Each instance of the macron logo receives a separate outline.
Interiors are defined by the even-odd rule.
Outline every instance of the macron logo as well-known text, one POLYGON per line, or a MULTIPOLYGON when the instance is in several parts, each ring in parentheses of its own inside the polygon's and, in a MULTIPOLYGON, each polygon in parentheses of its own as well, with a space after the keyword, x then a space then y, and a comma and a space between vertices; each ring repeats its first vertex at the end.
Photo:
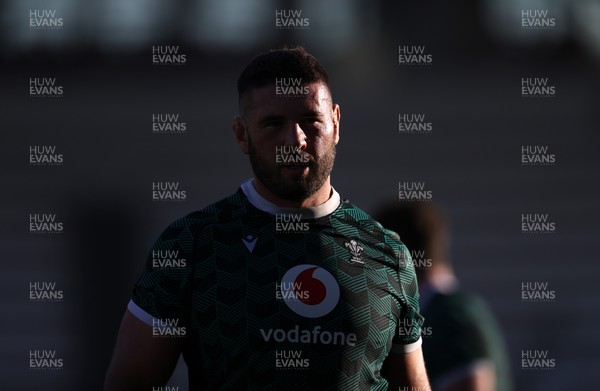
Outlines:
POLYGON ((244 244, 250 253, 252 253, 257 241, 258 237, 255 237, 250 234, 249 234, 245 237, 247 238, 242 238, 242 240, 244 244))

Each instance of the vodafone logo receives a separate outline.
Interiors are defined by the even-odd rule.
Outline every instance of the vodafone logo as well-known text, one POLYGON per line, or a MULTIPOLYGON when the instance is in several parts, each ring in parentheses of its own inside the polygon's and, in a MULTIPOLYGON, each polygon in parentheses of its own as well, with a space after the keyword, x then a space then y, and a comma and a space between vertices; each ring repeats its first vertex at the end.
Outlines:
POLYGON ((340 290, 337 282, 331 273, 321 267, 309 264, 302 264, 294 267, 288 270, 283 277, 280 286, 280 295, 290 309, 299 315, 308 318, 317 318, 325 315, 332 311, 338 303, 340 296, 340 290))

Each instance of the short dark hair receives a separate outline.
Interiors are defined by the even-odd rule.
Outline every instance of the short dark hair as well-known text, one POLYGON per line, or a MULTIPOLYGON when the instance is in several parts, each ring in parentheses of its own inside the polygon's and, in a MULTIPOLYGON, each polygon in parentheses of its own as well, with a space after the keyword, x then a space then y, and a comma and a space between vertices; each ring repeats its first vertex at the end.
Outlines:
POLYGON ((301 78, 303 84, 319 81, 324 83, 330 91, 328 76, 324 68, 317 59, 302 47, 298 46, 293 48, 285 48, 269 51, 254 57, 240 75, 237 83, 238 95, 240 99, 244 93, 251 89, 263 87, 275 83, 275 78, 301 78))

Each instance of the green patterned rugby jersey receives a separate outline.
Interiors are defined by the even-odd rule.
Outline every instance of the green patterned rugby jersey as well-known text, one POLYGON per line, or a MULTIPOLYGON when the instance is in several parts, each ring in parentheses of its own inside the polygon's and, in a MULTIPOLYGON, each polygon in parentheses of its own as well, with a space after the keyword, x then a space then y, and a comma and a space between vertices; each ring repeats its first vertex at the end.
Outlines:
POLYGON ((163 232, 151 250, 145 270, 134 288, 133 297, 128 306, 129 311, 150 326, 155 338, 184 338, 183 357, 188 365, 190 390, 232 389, 273 390, 387 390, 387 382, 380 374, 381 365, 391 349, 395 354, 418 350, 423 319, 419 314, 417 282, 409 253, 396 234, 385 229, 364 212, 341 198, 335 190, 328 202, 314 208, 293 209, 277 207, 258 195, 250 179, 231 196, 174 222, 163 232))

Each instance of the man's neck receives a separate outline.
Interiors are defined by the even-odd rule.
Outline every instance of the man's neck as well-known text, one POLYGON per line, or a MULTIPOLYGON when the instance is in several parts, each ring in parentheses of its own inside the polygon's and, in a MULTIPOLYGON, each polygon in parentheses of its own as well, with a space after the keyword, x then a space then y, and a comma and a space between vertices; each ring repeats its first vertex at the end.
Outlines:
POLYGON ((298 201, 283 199, 271 193, 264 185, 261 181, 254 177, 252 182, 258 194, 276 206, 288 208, 305 208, 318 206, 326 202, 332 196, 332 188, 330 182, 330 178, 328 177, 322 187, 316 192, 314 194, 303 200, 298 201))

